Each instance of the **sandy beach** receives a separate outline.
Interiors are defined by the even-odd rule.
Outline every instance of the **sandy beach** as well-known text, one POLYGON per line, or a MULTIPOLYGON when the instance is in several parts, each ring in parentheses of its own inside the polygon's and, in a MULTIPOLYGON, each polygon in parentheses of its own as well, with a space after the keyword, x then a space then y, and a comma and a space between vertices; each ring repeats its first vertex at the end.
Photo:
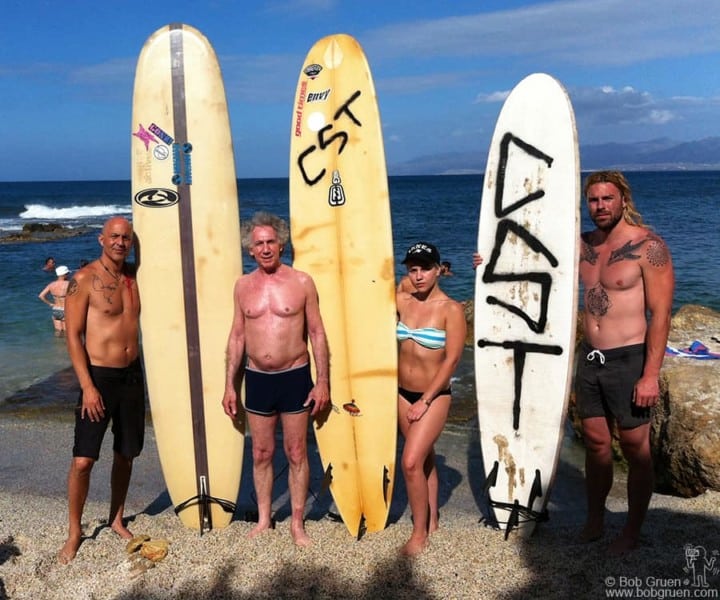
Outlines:
MULTIPOLYGON (((65 479, 70 456, 72 424, 62 417, 49 420, 5 414, 0 423, 0 598, 27 599, 300 598, 606 598, 609 590, 633 589, 636 593, 625 597, 665 597, 658 590, 716 593, 720 582, 720 493, 708 492, 692 500, 654 494, 640 548, 625 558, 607 557, 605 548, 625 520, 624 477, 619 473, 609 502, 605 538, 584 546, 573 541, 584 519, 583 475, 577 447, 566 442, 549 505, 550 521, 541 524, 530 539, 505 535, 480 523, 482 500, 481 461, 476 427, 472 423, 448 425, 437 445, 441 483, 441 526, 424 555, 409 561, 396 553, 410 534, 411 524, 402 477, 398 477, 388 527, 355 541, 343 525, 329 517, 332 507, 330 495, 319 491, 322 472, 315 446, 311 445, 311 493, 307 506, 307 530, 314 542, 309 548, 294 547, 289 532, 289 510, 285 471, 277 479, 273 499, 277 528, 251 540, 246 537, 253 524, 244 519, 246 511, 254 510, 250 463, 246 460, 236 517, 228 528, 203 534, 184 528, 172 510, 162 477, 152 427, 148 425, 145 451, 136 461, 126 511, 132 532, 169 540, 169 555, 153 568, 135 576, 122 541, 106 527, 111 448, 109 435, 94 473, 83 522, 87 537, 71 565, 59 565, 56 556, 66 534, 65 479), (687 570, 687 547, 699 548, 715 566, 687 570), (700 588, 703 573, 710 588, 700 588)), ((280 453, 276 460, 276 474, 283 470, 284 459, 280 453)))

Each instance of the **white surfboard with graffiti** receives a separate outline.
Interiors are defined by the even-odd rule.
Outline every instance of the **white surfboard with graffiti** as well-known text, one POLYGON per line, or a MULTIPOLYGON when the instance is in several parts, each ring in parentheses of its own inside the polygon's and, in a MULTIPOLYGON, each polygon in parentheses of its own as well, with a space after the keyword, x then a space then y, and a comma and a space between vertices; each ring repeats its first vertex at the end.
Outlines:
POLYGON ((580 181, 577 136, 572 105, 562 85, 549 75, 537 73, 526 77, 514 88, 501 109, 490 147, 483 186, 477 249, 485 260, 476 273, 474 329, 475 341, 475 368, 480 436, 487 489, 496 524, 507 532, 518 527, 524 535, 531 534, 537 522, 546 518, 546 506, 555 475, 564 428, 573 359, 577 307, 580 181))

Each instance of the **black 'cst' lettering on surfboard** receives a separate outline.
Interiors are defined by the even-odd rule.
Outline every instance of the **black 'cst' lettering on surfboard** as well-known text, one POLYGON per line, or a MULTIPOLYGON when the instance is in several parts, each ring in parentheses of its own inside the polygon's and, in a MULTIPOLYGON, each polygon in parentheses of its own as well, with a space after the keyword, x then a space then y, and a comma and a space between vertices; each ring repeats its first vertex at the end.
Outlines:
MULTIPOLYGON (((505 199, 505 181, 508 168, 513 166, 509 159, 511 143, 530 156, 546 164, 550 169, 555 159, 509 132, 502 136, 500 143, 494 207, 495 216, 498 220, 494 244, 489 260, 483 271, 482 279, 484 283, 503 282, 526 282, 540 285, 541 291, 538 318, 533 318, 521 307, 492 295, 486 297, 487 304, 500 306, 512 314, 521 318, 533 334, 541 334, 545 331, 553 279, 551 270, 545 271, 503 272, 497 270, 503 246, 523 242, 535 253, 543 256, 554 270, 560 262, 541 240, 517 222, 506 217, 526 204, 545 198, 545 189, 538 189, 518 198, 505 199), (514 234, 515 238, 508 240, 508 234, 514 234)), ((520 425, 523 374, 527 353, 562 355, 566 350, 560 346, 540 344, 519 340, 508 340, 494 341, 481 339, 477 341, 478 348, 499 347, 513 351, 514 378, 513 429, 517 431, 520 425)), ((527 179, 533 175, 529 173, 527 179)))
MULTIPOLYGON (((342 153, 347 143, 349 136, 347 132, 341 129, 331 135, 327 136, 331 130, 333 130, 334 125, 332 123, 325 126, 318 131, 317 140, 317 144, 313 144, 301 152, 298 158, 297 163, 299 169, 306 184, 312 186, 319 182, 325 175, 326 169, 322 168, 318 174, 314 177, 310 176, 304 166, 305 159, 319 148, 320 150, 324 150, 334 142, 339 141, 338 155, 342 153)), ((339 119, 344 115, 348 117, 355 126, 362 127, 362 123, 360 121, 351 110, 351 105, 361 94, 361 90, 356 90, 336 111, 333 116, 333 121, 336 125, 339 119)))
POLYGON ((541 288, 540 314, 537 320, 533 320, 526 312, 519 308, 490 295, 486 299, 487 303, 502 306, 509 311, 521 317, 533 332, 540 333, 544 331, 547 321, 547 310, 552 280, 550 273, 537 271, 520 273, 501 273, 496 270, 502 247, 506 241, 509 232, 513 233, 522 240, 534 251, 545 256, 552 267, 557 267, 559 263, 556 257, 533 235, 525 228, 510 219, 502 219, 497 224, 495 244, 493 248, 489 262, 483 273, 483 282, 488 283, 503 281, 530 282, 540 284, 541 288))
POLYGON ((522 389, 522 378, 526 356, 529 353, 536 353, 558 355, 563 354, 563 348, 556 345, 545 345, 528 343, 520 341, 512 341, 494 342, 482 339, 477 342, 479 348, 493 346, 513 350, 513 357, 515 368, 513 415, 513 427, 516 431, 519 427, 522 389))
POLYGON ((547 163, 548 167, 551 167, 554 159, 533 146, 525 142, 508 131, 502 138, 500 145, 500 157, 499 161, 496 181, 495 202, 495 213, 497 218, 502 218, 526 204, 530 202, 544 197, 545 191, 540 189, 521 198, 503 209, 504 193, 504 184, 508 161, 510 143, 515 144, 529 155, 534 157, 547 163))

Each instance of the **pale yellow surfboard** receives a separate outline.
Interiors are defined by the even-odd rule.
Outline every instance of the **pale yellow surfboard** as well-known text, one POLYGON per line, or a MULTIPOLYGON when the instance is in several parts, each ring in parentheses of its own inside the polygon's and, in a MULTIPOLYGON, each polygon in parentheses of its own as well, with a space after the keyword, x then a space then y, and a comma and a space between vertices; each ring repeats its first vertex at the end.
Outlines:
POLYGON ((186 25, 170 25, 157 30, 146 42, 139 57, 135 79, 131 143, 133 215, 139 261, 137 278, 140 292, 142 345, 152 418, 163 473, 173 505, 185 526, 202 530, 225 527, 232 518, 239 491, 244 443, 242 425, 234 426, 221 407, 225 380, 225 349, 233 314, 233 284, 242 271, 237 189, 229 120, 220 68, 210 43, 199 31, 186 25))
POLYGON ((316 421, 314 427, 323 466, 331 469, 331 493, 349 532, 358 537, 364 516, 364 529, 369 532, 382 530, 386 525, 394 481, 397 425, 397 350, 395 338, 396 316, 393 249, 388 189, 381 129, 375 91, 367 61, 357 40, 341 33, 321 39, 310 50, 300 72, 293 108, 290 161, 290 214, 295 267, 311 274, 318 288, 321 312, 329 340, 332 408, 325 419, 316 421))

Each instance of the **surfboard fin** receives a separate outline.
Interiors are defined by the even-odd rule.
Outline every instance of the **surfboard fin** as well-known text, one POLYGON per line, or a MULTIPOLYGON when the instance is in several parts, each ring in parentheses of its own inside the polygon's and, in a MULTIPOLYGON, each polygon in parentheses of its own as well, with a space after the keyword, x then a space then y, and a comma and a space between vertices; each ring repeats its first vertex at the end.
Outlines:
POLYGON ((490 488, 496 485, 499 466, 498 461, 495 461, 491 472, 487 475, 483 490, 484 494, 488 494, 490 488))
POLYGON ((506 526, 504 539, 507 540, 509 535, 513 528, 517 527, 519 523, 519 516, 520 508, 519 503, 516 499, 511 510, 506 526))
POLYGON ((388 497, 388 493, 390 481, 389 474, 390 472, 387 466, 383 466, 383 494, 385 505, 387 508, 389 499, 388 497))
POLYGON ((489 493, 489 489, 496 484, 499 464, 496 460, 492 469, 486 480, 483 493, 487 494, 488 500, 498 524, 505 524, 505 540, 507 540, 509 535, 512 530, 529 521, 540 522, 546 521, 550 518, 546 509, 540 512, 532 510, 533 503, 536 499, 543 496, 542 479, 540 470, 536 469, 530 492, 527 506, 522 506, 516 498, 512 504, 510 503, 493 500, 489 493), (503 521, 498 518, 498 511, 508 511, 509 515, 507 521, 503 521))
POLYGON ((356 540, 360 542, 360 540, 366 532, 367 528, 366 527, 365 517, 364 514, 361 514, 361 519, 359 524, 357 537, 356 540))
POLYGON ((332 472, 332 463, 329 463, 324 475, 321 485, 321 493, 327 491, 333 479, 332 472))
POLYGON ((533 504, 536 498, 544 496, 543 495, 540 470, 536 468, 535 475, 529 496, 527 507, 532 511, 533 504))
POLYGON ((200 476, 200 499, 199 503, 200 519, 200 533, 201 537, 205 530, 209 531, 212 530, 212 517, 208 499, 209 497, 207 491, 207 480, 205 476, 200 476))
POLYGON ((200 489, 198 495, 192 497, 177 505, 174 509, 175 514, 179 514, 181 511, 193 506, 198 506, 200 520, 200 535, 202 536, 204 532, 212 530, 212 520, 210 506, 212 504, 218 504, 226 513, 234 513, 236 509, 236 504, 227 500, 209 495, 207 491, 207 481, 205 476, 200 476, 200 489))

